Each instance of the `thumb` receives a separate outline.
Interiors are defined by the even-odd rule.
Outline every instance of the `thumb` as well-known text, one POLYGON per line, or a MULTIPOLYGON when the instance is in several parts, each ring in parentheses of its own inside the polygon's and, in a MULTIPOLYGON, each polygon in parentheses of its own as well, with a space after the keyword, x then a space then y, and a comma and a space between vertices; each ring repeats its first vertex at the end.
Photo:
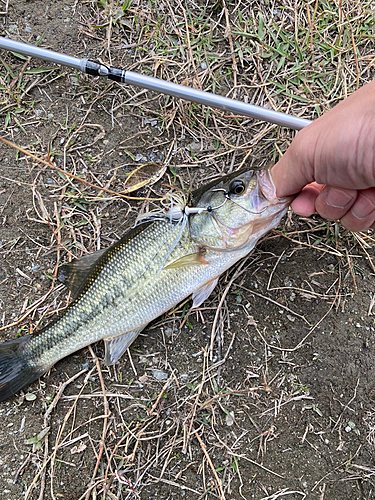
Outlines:
POLYGON ((297 134, 286 152, 282 157, 271 169, 271 174, 276 190, 278 197, 283 197, 298 194, 304 186, 314 181, 313 157, 316 143, 314 130, 314 122, 299 132, 297 134))

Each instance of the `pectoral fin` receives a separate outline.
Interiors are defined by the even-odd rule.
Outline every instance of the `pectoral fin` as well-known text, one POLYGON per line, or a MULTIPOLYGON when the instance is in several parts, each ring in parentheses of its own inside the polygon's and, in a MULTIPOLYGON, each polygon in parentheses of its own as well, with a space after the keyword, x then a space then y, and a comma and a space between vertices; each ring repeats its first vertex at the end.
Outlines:
POLYGON ((205 258, 204 259, 205 251, 198 251, 200 252, 193 253, 180 258, 168 265, 163 268, 166 269, 176 269, 187 266, 194 265, 207 265, 209 264, 205 258))
POLYGON ((58 280, 62 283, 72 292, 73 296, 76 296, 81 286, 93 269, 98 261, 107 249, 103 249, 88 255, 86 255, 69 263, 64 264, 60 267, 58 275, 58 280))
POLYGON ((205 285, 195 292, 194 292, 192 296, 193 302, 192 308, 196 308, 200 306, 209 296, 215 287, 218 281, 218 278, 214 278, 214 279, 205 284, 205 285))
POLYGON ((119 359, 132 343, 143 329, 143 327, 141 328, 117 337, 111 339, 105 340, 105 362, 106 366, 111 366, 119 359))

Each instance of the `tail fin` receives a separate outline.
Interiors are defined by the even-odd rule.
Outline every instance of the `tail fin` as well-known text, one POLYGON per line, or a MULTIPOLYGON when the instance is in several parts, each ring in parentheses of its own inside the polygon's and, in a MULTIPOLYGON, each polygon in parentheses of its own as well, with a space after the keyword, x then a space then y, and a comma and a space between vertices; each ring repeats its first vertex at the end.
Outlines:
POLYGON ((0 344, 0 402, 7 399, 40 377, 44 373, 29 364, 23 355, 23 349, 25 345, 29 340, 31 336, 27 335, 11 341, 0 344))

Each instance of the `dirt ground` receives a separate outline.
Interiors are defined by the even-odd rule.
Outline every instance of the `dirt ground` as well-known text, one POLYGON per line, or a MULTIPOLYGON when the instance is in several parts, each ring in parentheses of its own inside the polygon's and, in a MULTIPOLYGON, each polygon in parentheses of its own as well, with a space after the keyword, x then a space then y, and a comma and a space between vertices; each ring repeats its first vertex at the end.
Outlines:
MULTIPOLYGON (((102 342, 58 362, 49 373, 16 396, 0 404, 0 499, 60 499, 264 499, 369 500, 375 497, 375 352, 373 232, 354 234, 318 217, 301 218, 289 213, 278 230, 270 233, 247 259, 225 274, 209 299, 195 312, 189 301, 152 323, 113 368, 104 367, 102 342)), ((68 304, 67 291, 54 280, 58 264, 112 244, 132 225, 137 215, 158 205, 148 198, 158 198, 172 187, 188 189, 247 164, 261 165, 277 160, 293 138, 293 131, 83 75, 67 68, 2 52, 0 74, 2 135, 16 145, 44 160, 45 164, 8 145, 0 145, 0 338, 3 342, 39 329, 68 304), (162 179, 127 194, 135 199, 118 196, 142 178, 128 175, 143 163, 157 163, 139 170, 146 180, 166 166, 162 179)), ((373 77, 374 5, 370 2, 249 2, 166 1, 0 0, 2 35, 76 56, 96 60, 312 119, 373 77)))

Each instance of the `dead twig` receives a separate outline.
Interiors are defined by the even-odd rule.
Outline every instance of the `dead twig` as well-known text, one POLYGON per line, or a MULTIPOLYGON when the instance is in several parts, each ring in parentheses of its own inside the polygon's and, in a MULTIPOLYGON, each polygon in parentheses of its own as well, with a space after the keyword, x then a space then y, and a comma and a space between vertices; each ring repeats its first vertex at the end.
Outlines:
POLYGON ((133 197, 107 189, 101 186, 98 186, 85 180, 58 167, 51 162, 44 159, 38 157, 32 153, 9 141, 3 137, 0 137, 0 141, 8 145, 30 157, 43 164, 46 165, 64 175, 82 183, 99 191, 103 191, 117 197, 132 200, 141 200, 158 201, 162 198, 147 198, 133 197))
POLYGON ((219 495, 221 500, 225 500, 225 497, 222 485, 222 483, 213 464, 209 455, 206 447, 197 430, 193 432, 197 439, 204 454, 211 469, 213 473, 218 487, 219 495))
MULTIPOLYGON (((95 478, 100 465, 103 452, 104 451, 106 434, 107 432, 108 420, 110 413, 106 392, 105 386, 101 370, 99 361, 93 350, 91 346, 89 346, 90 353, 94 360, 97 370, 100 381, 103 396, 104 414, 103 427, 102 434, 100 442, 99 451, 97 455, 97 459, 92 476, 85 498, 87 500, 90 498, 91 491, 95 484, 95 478)), ((103 495, 103 500, 105 500, 105 489, 103 495)))

